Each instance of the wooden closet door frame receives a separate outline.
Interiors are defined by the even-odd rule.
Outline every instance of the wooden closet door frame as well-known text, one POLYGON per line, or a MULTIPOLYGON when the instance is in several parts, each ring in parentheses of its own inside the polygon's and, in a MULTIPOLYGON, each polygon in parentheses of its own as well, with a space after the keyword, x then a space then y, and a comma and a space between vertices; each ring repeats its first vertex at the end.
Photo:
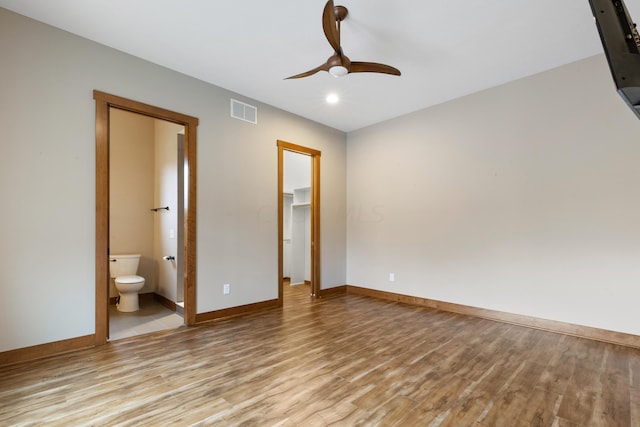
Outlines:
POLYGON ((109 247, 109 143, 110 109, 115 108, 175 123, 184 126, 185 132, 184 155, 183 159, 188 181, 185 193, 184 220, 184 314, 185 324, 192 325, 196 323, 196 174, 197 118, 94 90, 93 95, 96 105, 96 231, 95 278, 95 345, 107 344, 109 323, 108 315, 109 295, 109 269, 108 265, 109 247))
POLYGON ((283 226, 284 222, 283 213, 284 173, 284 150, 307 155, 311 157, 311 264, 311 297, 318 297, 321 289, 320 264, 320 255, 321 251, 320 238, 320 162, 321 152, 317 150, 305 147, 284 141, 278 139, 277 143, 278 149, 278 284, 278 298, 279 306, 283 306, 283 262, 284 258, 283 247, 283 226))

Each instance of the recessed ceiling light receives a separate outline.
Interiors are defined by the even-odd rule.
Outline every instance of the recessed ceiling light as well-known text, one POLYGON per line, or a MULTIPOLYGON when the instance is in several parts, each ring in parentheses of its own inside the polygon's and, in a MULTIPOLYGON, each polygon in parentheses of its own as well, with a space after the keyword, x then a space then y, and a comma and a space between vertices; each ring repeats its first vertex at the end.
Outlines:
POLYGON ((339 102, 339 98, 337 94, 334 93, 330 93, 326 98, 326 102, 330 104, 335 104, 339 102))

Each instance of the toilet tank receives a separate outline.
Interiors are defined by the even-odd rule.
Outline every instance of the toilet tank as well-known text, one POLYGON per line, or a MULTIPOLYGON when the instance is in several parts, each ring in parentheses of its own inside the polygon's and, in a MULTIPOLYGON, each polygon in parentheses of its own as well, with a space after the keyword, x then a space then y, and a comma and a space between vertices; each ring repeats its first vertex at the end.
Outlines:
POLYGON ((132 275, 136 275, 141 255, 139 254, 126 254, 122 255, 109 255, 109 262, 110 276, 113 278, 124 276, 132 275))

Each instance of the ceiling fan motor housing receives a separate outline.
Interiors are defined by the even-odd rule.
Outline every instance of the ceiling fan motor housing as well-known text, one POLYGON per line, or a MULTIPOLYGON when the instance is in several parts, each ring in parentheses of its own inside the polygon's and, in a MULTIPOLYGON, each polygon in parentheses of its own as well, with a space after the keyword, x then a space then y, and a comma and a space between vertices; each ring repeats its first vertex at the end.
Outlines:
POLYGON ((334 7, 334 13, 337 21, 341 21, 345 19, 346 18, 348 14, 348 9, 345 7, 340 5, 334 7))

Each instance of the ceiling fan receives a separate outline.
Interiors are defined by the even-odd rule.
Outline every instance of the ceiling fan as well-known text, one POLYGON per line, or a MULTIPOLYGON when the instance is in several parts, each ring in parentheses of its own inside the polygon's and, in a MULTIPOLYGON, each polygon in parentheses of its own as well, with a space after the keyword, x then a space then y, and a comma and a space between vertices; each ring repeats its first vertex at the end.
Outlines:
POLYGON ((334 54, 323 64, 313 69, 287 78, 288 79, 296 79, 310 76, 320 71, 326 71, 336 78, 351 73, 359 73, 366 72, 390 74, 400 76, 401 72, 394 67, 379 63, 351 61, 343 52, 340 42, 340 28, 341 22, 348 16, 348 11, 346 7, 342 6, 334 6, 333 0, 328 0, 324 8, 322 20, 322 24, 325 35, 330 44, 334 50, 334 54))

